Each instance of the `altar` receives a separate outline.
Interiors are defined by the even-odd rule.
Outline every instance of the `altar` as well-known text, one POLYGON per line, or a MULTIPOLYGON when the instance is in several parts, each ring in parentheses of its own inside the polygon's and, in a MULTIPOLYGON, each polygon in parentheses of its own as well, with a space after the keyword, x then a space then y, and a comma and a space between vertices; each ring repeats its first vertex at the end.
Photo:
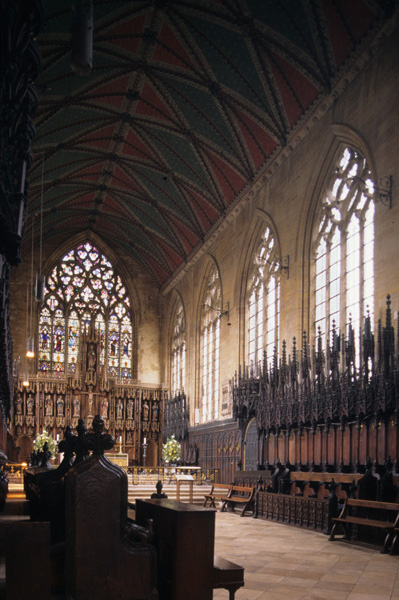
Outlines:
POLYGON ((45 429, 52 438, 57 441, 63 438, 66 426, 71 426, 75 432, 80 419, 84 419, 86 427, 90 427, 94 416, 98 414, 103 417, 106 431, 116 439, 116 446, 108 457, 114 463, 125 468, 130 464, 140 464, 143 459, 144 444, 147 444, 147 459, 153 464, 158 464, 162 445, 161 425, 163 418, 163 405, 167 395, 165 390, 150 386, 142 387, 129 378, 111 377, 104 358, 103 333, 94 319, 89 323, 85 322, 85 326, 82 330, 79 344, 76 348, 76 364, 73 372, 58 373, 42 372, 30 379, 28 387, 23 386, 20 379, 15 391, 14 407, 11 429, 15 442, 21 438, 25 442, 19 442, 21 460, 28 462, 35 437, 45 429))
POLYGON ((106 458, 112 462, 113 463, 123 468, 128 467, 129 462, 128 458, 129 458, 127 453, 119 452, 112 452, 108 453, 105 453, 106 458))

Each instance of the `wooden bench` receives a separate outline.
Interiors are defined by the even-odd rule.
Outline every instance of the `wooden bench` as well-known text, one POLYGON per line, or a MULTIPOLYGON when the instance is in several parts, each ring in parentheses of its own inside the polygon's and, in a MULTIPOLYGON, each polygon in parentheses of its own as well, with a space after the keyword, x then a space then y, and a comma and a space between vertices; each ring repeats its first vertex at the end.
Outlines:
POLYGON ((209 507, 213 507, 216 508, 215 502, 216 500, 220 501, 223 498, 230 495, 233 485, 231 484, 227 484, 213 483, 210 492, 204 495, 204 501, 203 506, 206 507, 209 500, 210 502, 209 507))
POLYGON ((340 498, 345 499, 349 494, 350 486, 356 486, 357 481, 364 477, 362 474, 311 472, 291 471, 289 480, 282 482, 286 494, 308 497, 327 497, 329 493, 328 488, 332 481, 337 485, 336 495, 340 498))
POLYGON ((235 592, 244 585, 244 568, 218 556, 214 556, 213 577, 213 589, 223 588, 228 590, 229 594, 229 600, 234 600, 235 592))
POLYGON ((399 539, 399 527, 395 527, 394 531, 394 535, 390 553, 393 554, 394 554, 398 545, 399 539))
POLYGON ((223 512, 226 508, 226 506, 230 506, 234 513, 235 505, 242 505, 242 509, 241 516, 244 516, 245 512, 251 508, 253 514, 254 512, 254 503, 256 487, 254 486, 249 487, 243 486, 231 486, 231 492, 227 495, 219 499, 222 501, 221 512, 223 512))
POLYGON ((334 522, 329 539, 333 542, 336 529, 339 524, 343 525, 345 539, 350 540, 351 530, 352 525, 373 527, 385 530, 386 534, 381 552, 383 553, 387 552, 389 544, 393 537, 395 528, 399 528, 399 503, 392 503, 366 500, 346 498, 343 508, 339 517, 333 518, 334 522), (387 512, 392 513, 392 521, 387 520, 387 512), (358 514, 353 514, 353 508, 355 511, 358 514))

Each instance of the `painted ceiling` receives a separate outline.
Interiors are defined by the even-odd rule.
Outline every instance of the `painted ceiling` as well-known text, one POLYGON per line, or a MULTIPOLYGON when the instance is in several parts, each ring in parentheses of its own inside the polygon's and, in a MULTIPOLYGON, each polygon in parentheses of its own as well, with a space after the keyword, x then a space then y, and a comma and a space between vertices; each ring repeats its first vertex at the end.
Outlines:
POLYGON ((385 21, 387 3, 368 0, 165 0, 120 2, 109 0, 94 0, 93 69, 88 75, 76 75, 71 69, 71 0, 48 1, 46 23, 38 39, 44 65, 37 83, 39 96, 33 164, 30 171, 30 205, 25 241, 43 203, 43 240, 54 241, 88 230, 95 232, 111 247, 120 246, 144 267, 161 287, 191 258, 283 146, 307 115, 332 89, 337 78, 385 21))

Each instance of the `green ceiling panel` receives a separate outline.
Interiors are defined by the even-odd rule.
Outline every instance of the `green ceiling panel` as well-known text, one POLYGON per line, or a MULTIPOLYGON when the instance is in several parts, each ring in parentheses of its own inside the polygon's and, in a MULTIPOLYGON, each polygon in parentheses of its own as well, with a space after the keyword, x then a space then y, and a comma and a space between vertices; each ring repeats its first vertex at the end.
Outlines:
MULTIPOLYGON (((199 89, 180 82, 174 82, 174 88, 177 89, 178 95, 175 95, 174 99, 185 118, 186 122, 190 124, 190 129, 198 133, 199 135, 209 139, 212 143, 223 148, 228 148, 230 152, 235 143, 230 131, 220 113, 219 106, 217 102, 217 98, 212 96, 212 94, 209 90, 199 89)), ((172 93, 171 89, 168 93, 172 93)))
POLYGON ((43 71, 38 79, 39 105, 36 121, 37 132, 33 150, 35 161, 30 171, 30 214, 40 209, 42 164, 44 160, 44 242, 90 229, 110 244, 123 247, 149 272, 161 287, 192 250, 220 218, 225 207, 235 202, 256 168, 260 174, 276 147, 270 138, 288 142, 296 119, 314 109, 315 88, 322 90, 317 101, 322 102, 340 74, 335 65, 347 69, 369 35, 378 35, 385 16, 389 18, 389 4, 363 0, 352 2, 322 0, 165 0, 128 2, 108 0, 94 0, 93 72, 80 77, 70 70, 71 0, 47 2, 46 26, 36 40, 43 53, 43 71), (264 157, 256 146, 262 136, 268 148, 264 157), (101 139, 86 141, 97 134, 101 139))

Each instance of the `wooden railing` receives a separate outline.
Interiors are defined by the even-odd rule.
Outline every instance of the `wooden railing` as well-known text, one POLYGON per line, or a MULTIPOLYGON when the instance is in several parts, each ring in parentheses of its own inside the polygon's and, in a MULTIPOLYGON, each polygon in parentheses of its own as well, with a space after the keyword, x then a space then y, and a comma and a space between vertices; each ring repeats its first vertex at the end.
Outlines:
POLYGON ((210 468, 206 469, 194 466, 179 466, 161 467, 156 466, 150 467, 139 466, 135 467, 128 467, 127 470, 128 474, 131 474, 133 484, 143 483, 147 480, 152 482, 155 480, 159 480, 163 483, 167 483, 175 481, 175 475, 192 475, 194 479, 195 484, 200 485, 203 483, 217 483, 219 480, 219 470, 210 468))

